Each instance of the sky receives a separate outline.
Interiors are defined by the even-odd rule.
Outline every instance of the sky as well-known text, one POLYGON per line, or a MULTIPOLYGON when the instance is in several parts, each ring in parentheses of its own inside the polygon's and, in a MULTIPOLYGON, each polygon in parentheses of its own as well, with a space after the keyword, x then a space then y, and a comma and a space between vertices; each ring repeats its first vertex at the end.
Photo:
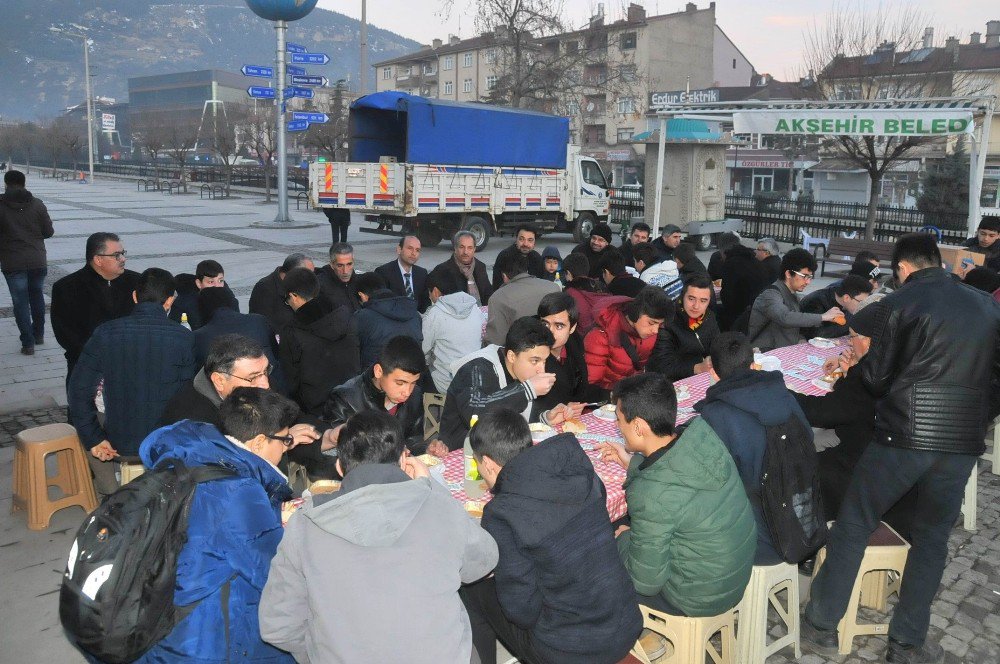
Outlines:
MULTIPOLYGON (((759 73, 768 73, 780 80, 796 80, 803 72, 800 64, 805 32, 817 22, 821 23, 833 6, 832 0, 716 0, 717 23, 750 61, 759 73)), ((368 22, 428 45, 435 37, 446 40, 449 33, 467 38, 475 35, 471 0, 455 0, 451 15, 444 15, 442 0, 367 0, 368 22)), ((935 45, 942 45, 946 36, 955 35, 965 44, 973 30, 985 34, 987 20, 1000 19, 1000 6, 985 0, 899 0, 925 14, 929 25, 935 27, 935 45)), ((589 16, 596 13, 597 0, 563 0, 567 22, 576 27, 582 27, 589 16)), ((686 0, 638 0, 650 15, 683 11, 686 0)), ((319 0, 318 6, 360 19, 361 0, 319 0)), ((605 1, 605 13, 610 22, 621 17, 628 0, 605 1)), ((878 6, 875 0, 855 0, 863 6, 878 6)), ((699 8, 707 8, 709 0, 695 0, 699 8)))

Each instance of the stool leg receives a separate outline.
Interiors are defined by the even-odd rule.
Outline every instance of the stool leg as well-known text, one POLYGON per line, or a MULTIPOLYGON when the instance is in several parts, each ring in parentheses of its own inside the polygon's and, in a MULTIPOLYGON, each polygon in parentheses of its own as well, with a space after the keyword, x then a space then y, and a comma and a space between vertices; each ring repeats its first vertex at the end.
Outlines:
POLYGON ((45 463, 45 454, 26 452, 28 463, 27 491, 28 513, 27 525, 30 530, 41 530, 46 528, 48 524, 48 517, 44 515, 47 511, 46 507, 49 501, 48 496, 45 463))
POLYGON ((27 489, 27 470, 25 454, 20 446, 16 446, 13 467, 13 485, 11 511, 13 513, 22 509, 26 509, 27 489))

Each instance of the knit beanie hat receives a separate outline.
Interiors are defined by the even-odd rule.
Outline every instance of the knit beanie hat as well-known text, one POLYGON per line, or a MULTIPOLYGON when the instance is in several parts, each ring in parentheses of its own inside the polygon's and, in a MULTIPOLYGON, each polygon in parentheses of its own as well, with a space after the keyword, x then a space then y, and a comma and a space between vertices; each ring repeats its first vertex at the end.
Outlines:
POLYGON ((590 234, 591 238, 596 235, 603 238, 610 244, 612 242, 613 236, 612 230, 608 224, 604 223, 597 223, 593 228, 590 234))

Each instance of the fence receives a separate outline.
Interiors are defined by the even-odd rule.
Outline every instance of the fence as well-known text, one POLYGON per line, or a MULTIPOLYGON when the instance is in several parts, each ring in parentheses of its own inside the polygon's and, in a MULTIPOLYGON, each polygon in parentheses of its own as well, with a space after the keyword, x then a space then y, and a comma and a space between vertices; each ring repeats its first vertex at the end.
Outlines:
MULTIPOLYGON (((725 201, 725 217, 744 219, 745 226, 744 236, 752 238, 770 237, 780 242, 800 244, 802 230, 814 237, 828 238, 854 232, 863 235, 869 207, 865 204, 781 199, 762 197, 727 195, 725 201)), ((937 215, 930 217, 917 209, 879 206, 876 217, 875 241, 891 241, 903 234, 916 231, 926 226, 935 226, 942 230, 943 242, 952 244, 959 243, 967 237, 967 216, 963 214, 937 215)), ((614 189, 609 194, 610 209, 609 222, 629 225, 633 216, 644 216, 644 197, 642 189, 614 189)))
MULTIPOLYGON (((94 173, 147 179, 156 178, 171 180, 179 180, 180 170, 176 164, 163 163, 157 166, 150 162, 120 162, 94 163, 94 173)), ((219 165, 198 165, 192 164, 185 167, 188 182, 195 183, 221 184, 226 182, 225 170, 219 165)), ((264 188, 264 174, 261 166, 232 166, 232 186, 264 188)), ((304 191, 308 189, 308 171, 297 167, 288 167, 288 190, 293 191, 304 191)), ((270 174, 270 188, 277 189, 277 175, 275 167, 270 174)), ((63 169, 73 168, 72 162, 59 162, 56 167, 63 169)), ((47 164, 39 164, 38 169, 51 170, 51 162, 47 164)), ((78 162, 76 166, 77 170, 86 169, 78 162)))

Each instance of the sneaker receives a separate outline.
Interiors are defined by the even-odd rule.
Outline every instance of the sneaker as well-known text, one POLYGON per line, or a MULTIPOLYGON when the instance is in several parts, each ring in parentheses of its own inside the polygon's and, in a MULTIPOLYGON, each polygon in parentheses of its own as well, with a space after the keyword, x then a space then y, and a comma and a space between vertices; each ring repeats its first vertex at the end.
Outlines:
POLYGON ((892 664, 932 664, 944 662, 944 649, 937 643, 928 640, 921 646, 904 645, 890 637, 885 657, 886 662, 892 664))
POLYGON ((809 645, 813 651, 819 654, 829 656, 837 656, 839 647, 838 631, 836 629, 832 630, 822 630, 814 626, 808 618, 804 614, 801 619, 800 630, 800 640, 809 645))
POLYGON ((44 337, 36 337, 34 340, 35 345, 44 345, 45 341, 44 342, 44 337))
POLYGON ((22 347, 20 351, 20 354, 29 356, 34 355, 34 347, 22 347))

